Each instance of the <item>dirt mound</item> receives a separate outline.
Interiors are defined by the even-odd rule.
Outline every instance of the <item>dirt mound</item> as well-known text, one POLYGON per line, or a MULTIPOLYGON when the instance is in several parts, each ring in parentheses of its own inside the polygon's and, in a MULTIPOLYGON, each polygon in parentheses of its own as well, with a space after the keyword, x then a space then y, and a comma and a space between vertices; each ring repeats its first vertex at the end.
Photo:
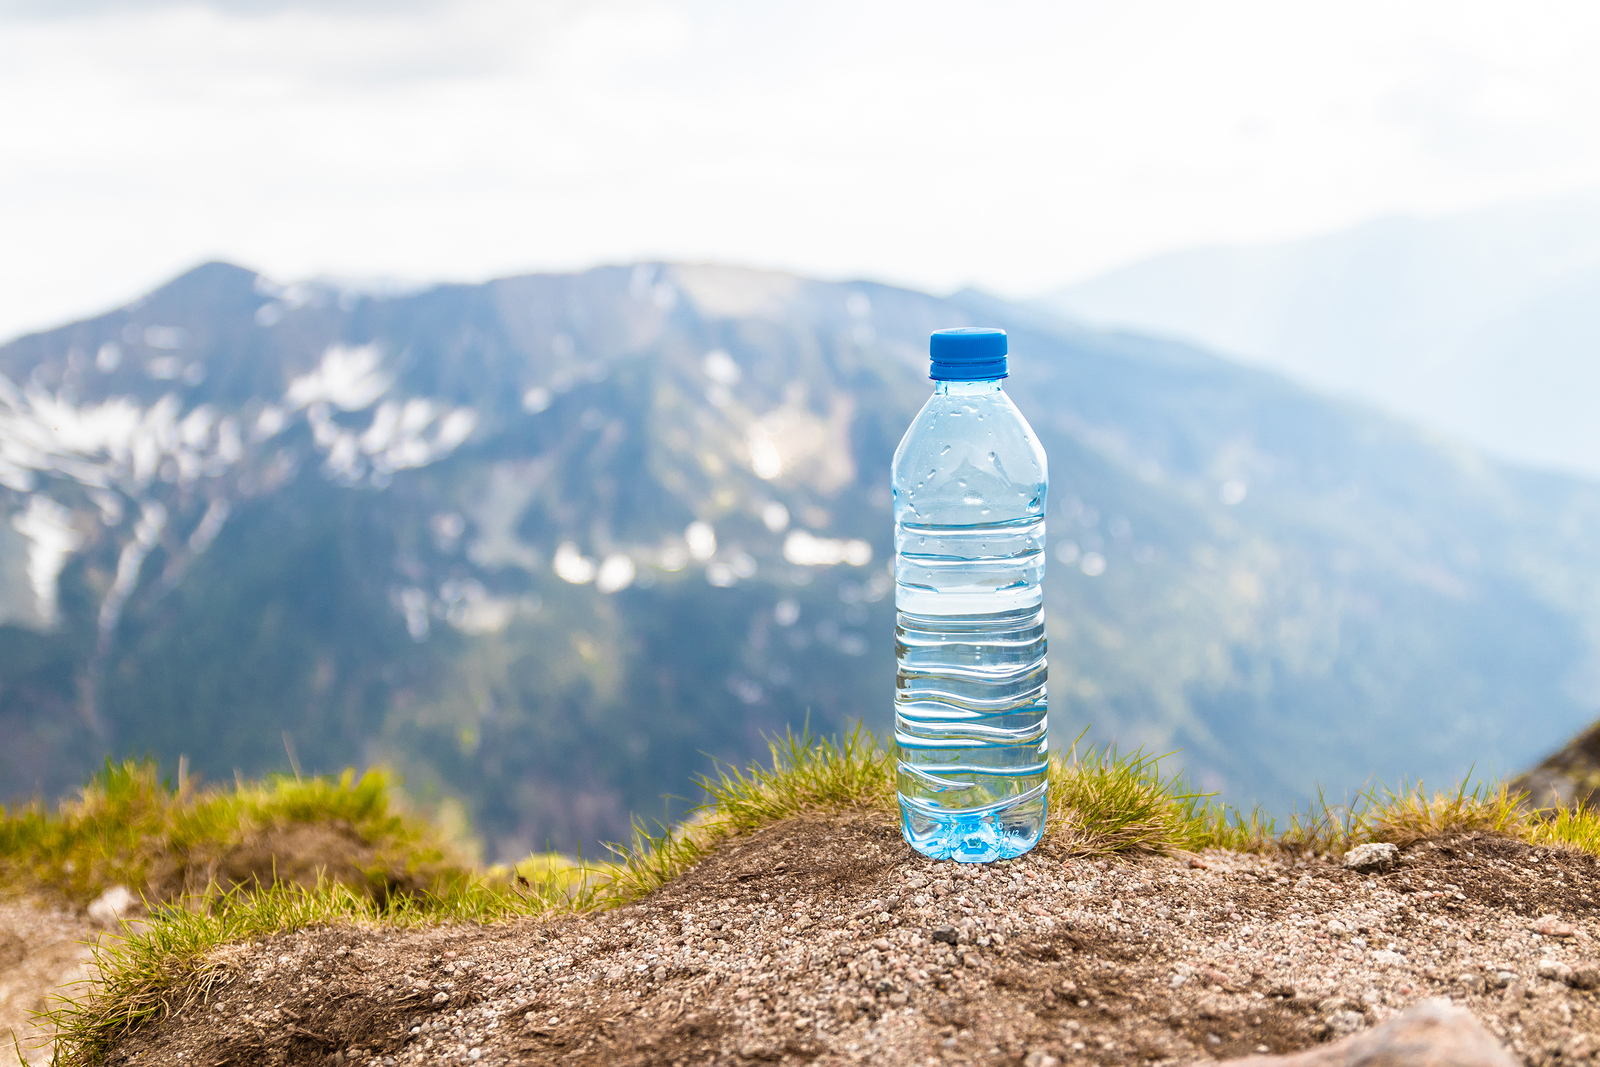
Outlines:
POLYGON ((226 847, 212 846, 175 855, 158 856, 149 877, 147 891, 154 900, 201 894, 212 888, 263 887, 279 883, 294 883, 313 888, 319 881, 339 883, 383 901, 396 892, 419 892, 427 888, 428 880, 398 867, 393 857, 365 839, 352 825, 342 821, 292 822, 253 830, 226 847))
POLYGON ((975 869, 915 856, 881 818, 793 818, 731 841, 682 878, 638 903, 606 914, 512 925, 411 930, 318 929, 224 950, 232 974, 209 1003, 125 1037, 107 1062, 237 1064, 299 1063, 775 1064, 1083 1063, 1140 1065, 1302 1050, 1365 1029, 1424 999, 1447 996, 1466 1008, 1528 1065, 1587 1061, 1600 1029, 1600 992, 1579 989, 1597 956, 1595 858, 1476 835, 1412 844, 1387 874, 1356 874, 1325 858, 1211 853, 1193 860, 1151 857, 1094 862, 1040 851, 1015 861, 975 869))

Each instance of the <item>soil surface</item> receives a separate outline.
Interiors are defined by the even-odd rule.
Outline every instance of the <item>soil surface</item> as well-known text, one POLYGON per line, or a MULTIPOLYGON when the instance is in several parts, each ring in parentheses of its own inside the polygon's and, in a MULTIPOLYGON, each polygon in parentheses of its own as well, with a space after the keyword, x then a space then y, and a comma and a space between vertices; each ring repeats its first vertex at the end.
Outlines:
POLYGON ((893 825, 865 816, 795 818, 731 840, 691 872, 639 903, 605 914, 502 925, 406 930, 320 928, 220 951, 232 974, 207 1003, 126 1036, 108 1060, 114 1064, 559 1064, 564 1065, 927 1064, 1170 1064, 1303 1049, 1370 1027, 1423 998, 1447 997, 1466 1008, 1526 1064, 1589 1063, 1600 1044, 1600 991, 1572 987, 1600 983, 1595 858, 1489 836, 1466 835, 1409 845, 1388 874, 1355 874, 1328 857, 1210 852, 1198 857, 1089 860, 1040 851, 986 868, 929 861, 909 851, 893 825))
POLYGON ((101 933, 82 911, 63 904, 31 899, 0 900, 0 1067, 16 1067, 20 1064, 45 1064, 51 1061, 53 1031, 34 1017, 53 995, 82 995, 82 984, 93 975, 90 946, 101 933))

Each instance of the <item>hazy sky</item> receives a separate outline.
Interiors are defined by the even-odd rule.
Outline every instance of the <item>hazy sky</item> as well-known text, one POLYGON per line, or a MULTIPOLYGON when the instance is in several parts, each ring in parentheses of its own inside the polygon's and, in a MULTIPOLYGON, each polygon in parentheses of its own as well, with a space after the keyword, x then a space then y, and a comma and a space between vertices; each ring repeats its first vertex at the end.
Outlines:
POLYGON ((826 276, 865 276, 942 291, 967 284, 1024 296, 1151 253, 1196 243, 1299 236, 1390 211, 1436 212, 1600 182, 1600 5, 1586 2, 1288 3, 1172 0, 947 3, 454 0, 214 0, 0 0, 0 337, 104 309, 205 258, 223 257, 286 279, 321 273, 457 280, 657 256, 779 266, 826 276))

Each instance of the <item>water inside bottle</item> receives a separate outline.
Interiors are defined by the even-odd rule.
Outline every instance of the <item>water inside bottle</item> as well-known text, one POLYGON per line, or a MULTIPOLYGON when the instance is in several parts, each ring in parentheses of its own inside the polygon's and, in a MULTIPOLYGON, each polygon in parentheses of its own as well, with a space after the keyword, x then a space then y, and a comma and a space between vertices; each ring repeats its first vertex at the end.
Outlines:
POLYGON ((897 682, 896 701, 897 785, 906 840, 925 855, 968 862, 987 862, 1021 855, 1038 843, 1045 823, 1047 758, 1046 640, 1041 584, 1044 562, 1044 521, 1038 516, 983 524, 955 526, 903 523, 897 529, 897 682))

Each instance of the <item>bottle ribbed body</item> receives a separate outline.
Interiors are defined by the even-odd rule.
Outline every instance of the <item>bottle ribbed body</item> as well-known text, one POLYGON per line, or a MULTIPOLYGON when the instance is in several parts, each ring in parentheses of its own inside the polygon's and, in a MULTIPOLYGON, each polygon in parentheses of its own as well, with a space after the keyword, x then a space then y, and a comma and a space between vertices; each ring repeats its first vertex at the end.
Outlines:
POLYGON ((931 857, 983 862, 1020 855, 1037 843, 1045 826, 1047 757, 1046 639, 1042 599, 1047 473, 1044 453, 1031 429, 996 381, 942 383, 912 425, 896 453, 893 475, 896 526, 897 684, 895 699, 897 789, 904 833, 911 846, 931 857))

